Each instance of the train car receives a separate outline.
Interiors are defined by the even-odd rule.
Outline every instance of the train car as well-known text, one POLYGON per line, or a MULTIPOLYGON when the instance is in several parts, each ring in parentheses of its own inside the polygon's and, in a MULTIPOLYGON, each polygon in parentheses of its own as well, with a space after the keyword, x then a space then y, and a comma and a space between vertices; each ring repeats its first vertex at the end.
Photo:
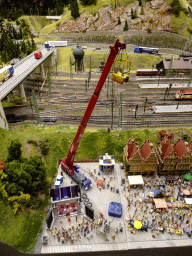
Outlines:
POLYGON ((192 54, 182 53, 184 54, 180 54, 179 57, 188 58, 192 58, 192 54))
POLYGON ((34 54, 34 55, 36 59, 40 59, 42 56, 42 52, 40 51, 36 51, 34 54))
POLYGON ((56 47, 66 47, 67 45, 67 41, 48 41, 46 42, 45 43, 45 48, 56 47))
POLYGON ((159 48, 152 48, 146 47, 142 47, 138 46, 140 47, 135 47, 134 52, 135 53, 145 53, 154 54, 158 54, 159 50, 159 48))
POLYGON ((157 76, 158 74, 158 70, 156 69, 138 69, 136 72, 136 76, 157 76))
POLYGON ((176 100, 187 100, 192 99, 192 90, 179 90, 181 91, 177 91, 175 97, 176 100))
POLYGON ((14 71, 13 66, 5 66, 4 68, 0 69, 0 85, 5 81, 11 77, 13 75, 14 71))

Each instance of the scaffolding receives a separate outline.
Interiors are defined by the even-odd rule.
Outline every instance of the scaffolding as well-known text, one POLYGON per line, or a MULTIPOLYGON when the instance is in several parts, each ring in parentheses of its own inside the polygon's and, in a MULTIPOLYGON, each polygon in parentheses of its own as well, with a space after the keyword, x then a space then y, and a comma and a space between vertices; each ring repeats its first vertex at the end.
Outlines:
POLYGON ((120 92, 120 96, 119 109, 118 124, 118 129, 122 129, 122 104, 123 94, 124 93, 120 92))

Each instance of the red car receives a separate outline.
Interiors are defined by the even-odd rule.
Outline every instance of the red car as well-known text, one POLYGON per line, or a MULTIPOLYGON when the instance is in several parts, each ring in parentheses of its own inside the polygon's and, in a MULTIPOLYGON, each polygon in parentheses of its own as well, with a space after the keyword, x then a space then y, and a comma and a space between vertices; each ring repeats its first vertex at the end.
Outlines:
POLYGON ((42 52, 40 51, 36 51, 34 54, 34 55, 36 59, 40 59, 42 56, 42 52))

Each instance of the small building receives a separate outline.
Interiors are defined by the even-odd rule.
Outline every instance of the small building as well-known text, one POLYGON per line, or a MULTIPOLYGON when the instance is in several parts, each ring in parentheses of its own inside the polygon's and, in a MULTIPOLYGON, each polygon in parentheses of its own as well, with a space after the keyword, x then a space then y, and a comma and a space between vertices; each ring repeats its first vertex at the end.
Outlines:
POLYGON ((173 173, 175 169, 175 162, 176 158, 174 150, 170 142, 170 141, 167 136, 164 136, 161 142, 159 142, 156 148, 156 152, 159 162, 159 170, 158 170, 160 174, 164 175, 168 175, 173 174, 173 173))
POLYGON ((161 61, 161 62, 156 65, 156 67, 158 70, 162 70, 162 74, 165 75, 168 73, 168 69, 170 74, 175 75, 190 74, 192 70, 192 65, 191 60, 187 58, 174 60, 171 60, 171 58, 164 60, 161 61))
POLYGON ((157 199, 153 199, 153 204, 154 204, 156 209, 166 209, 168 207, 166 202, 165 199, 161 199, 157 198, 159 199, 155 198, 157 199))
POLYGON ((157 173, 158 161, 156 154, 153 150, 152 148, 152 144, 150 144, 149 140, 146 140, 143 144, 139 149, 133 137, 129 140, 129 142, 125 144, 124 151, 124 162, 129 175, 139 175, 137 174, 144 175, 149 175, 157 173))
POLYGON ((128 182, 130 186, 144 185, 144 181, 143 180, 142 175, 135 175, 131 176, 128 176, 128 182))
POLYGON ((110 173, 108 172, 112 172, 114 171, 115 163, 114 156, 112 155, 108 155, 108 153, 105 153, 105 155, 101 156, 99 160, 99 169, 104 172, 106 173, 106 172, 110 173))
POLYGON ((191 152, 192 147, 191 142, 189 146, 190 147, 186 147, 185 143, 180 139, 176 142, 174 146, 172 146, 170 141, 167 136, 164 136, 161 142, 160 141, 157 147, 156 146, 156 151, 159 162, 159 173, 163 175, 185 174, 186 171, 189 171, 192 165, 192 161, 191 152))

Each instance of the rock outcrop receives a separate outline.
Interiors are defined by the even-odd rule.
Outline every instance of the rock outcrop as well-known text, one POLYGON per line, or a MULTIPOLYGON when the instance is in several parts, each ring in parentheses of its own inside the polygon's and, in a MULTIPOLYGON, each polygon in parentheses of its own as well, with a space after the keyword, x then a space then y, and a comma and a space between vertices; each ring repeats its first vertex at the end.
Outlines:
POLYGON ((118 31, 119 30, 123 30, 125 24, 125 20, 127 20, 129 29, 134 30, 145 30, 148 28, 158 30, 164 30, 171 31, 171 16, 169 12, 169 8, 164 0, 153 0, 149 2, 146 2, 143 7, 143 13, 141 6, 138 5, 138 2, 125 7, 118 7, 115 11, 109 6, 99 9, 94 15, 82 14, 76 20, 72 19, 66 21, 59 25, 53 32, 76 32, 97 31, 114 30, 118 31), (136 14, 136 18, 132 19, 132 12, 136 14), (117 23, 120 16, 121 24, 117 23))

